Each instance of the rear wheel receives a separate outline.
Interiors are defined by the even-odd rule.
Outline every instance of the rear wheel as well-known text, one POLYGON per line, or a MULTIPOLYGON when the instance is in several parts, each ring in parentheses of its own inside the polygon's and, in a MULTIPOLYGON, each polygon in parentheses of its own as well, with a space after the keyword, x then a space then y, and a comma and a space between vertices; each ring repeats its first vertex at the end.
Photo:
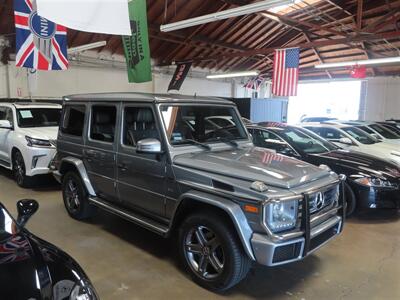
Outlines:
POLYGON ((69 171, 66 175, 63 176, 62 185, 62 189, 64 204, 67 211, 70 216, 75 219, 79 220, 83 220, 89 218, 93 215, 95 211, 95 207, 91 205, 88 200, 88 195, 80 177, 77 173, 73 171, 69 171))
POLYGON ((353 191, 350 186, 346 183, 344 185, 344 189, 346 201, 346 215, 347 217, 351 217, 354 213, 356 209, 356 197, 353 191))
POLYGON ((241 281, 247 274, 251 265, 251 261, 245 253, 239 240, 236 234, 229 225, 224 222, 225 219, 219 215, 214 213, 192 215, 185 219, 180 229, 179 236, 179 247, 181 259, 186 270, 191 276, 194 281, 200 285, 210 290, 218 292, 224 291, 232 287, 241 281))
POLYGON ((13 155, 13 175, 15 180, 19 186, 24 188, 29 186, 30 179, 26 174, 26 168, 24 160, 22 155, 20 151, 16 150, 13 155))

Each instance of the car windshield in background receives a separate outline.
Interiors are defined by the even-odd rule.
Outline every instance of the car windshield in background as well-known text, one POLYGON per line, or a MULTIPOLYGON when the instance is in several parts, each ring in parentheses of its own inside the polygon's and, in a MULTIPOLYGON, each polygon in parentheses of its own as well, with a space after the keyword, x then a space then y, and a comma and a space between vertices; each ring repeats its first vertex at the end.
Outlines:
POLYGON ((322 139, 317 135, 311 132, 302 129, 287 127, 285 128, 273 129, 280 137, 284 139, 290 144, 298 150, 310 154, 317 154, 329 152, 338 149, 336 146, 322 139))
POLYGON ((5 209, 0 205, 0 241, 6 240, 7 239, 18 232, 18 228, 15 222, 14 221, 5 209))
POLYGON ((233 107, 217 106, 191 105, 162 105, 160 109, 162 114, 166 133, 171 145, 186 145, 198 143, 227 142, 248 138, 246 131, 243 126, 239 116, 233 107))
POLYGON ((61 109, 55 108, 26 108, 22 109, 17 109, 17 116, 18 126, 22 128, 31 127, 54 127, 59 125, 61 113, 61 109))
POLYGON ((378 142, 378 141, 366 133, 362 130, 358 128, 354 127, 345 127, 341 129, 344 131, 352 137, 359 142, 363 144, 374 144, 378 142))
POLYGON ((373 124, 369 126, 385 138, 390 139, 400 139, 400 136, 388 129, 380 125, 376 124, 373 124))

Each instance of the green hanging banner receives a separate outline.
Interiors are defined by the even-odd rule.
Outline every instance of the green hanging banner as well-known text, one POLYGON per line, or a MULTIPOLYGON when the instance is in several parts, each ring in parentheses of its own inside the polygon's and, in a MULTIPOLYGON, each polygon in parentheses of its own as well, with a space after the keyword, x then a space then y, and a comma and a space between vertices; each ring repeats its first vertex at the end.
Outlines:
POLYGON ((151 65, 149 41, 148 34, 147 13, 146 0, 133 0, 128 3, 129 7, 129 12, 132 34, 132 36, 124 36, 122 37, 128 72, 128 79, 130 83, 139 83, 152 81, 151 65))

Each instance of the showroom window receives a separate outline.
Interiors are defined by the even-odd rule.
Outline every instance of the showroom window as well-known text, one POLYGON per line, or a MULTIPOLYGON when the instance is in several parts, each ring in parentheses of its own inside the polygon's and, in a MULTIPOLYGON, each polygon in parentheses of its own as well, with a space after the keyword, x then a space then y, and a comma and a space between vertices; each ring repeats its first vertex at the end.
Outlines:
POLYGON ((135 147, 138 141, 148 138, 160 139, 152 109, 148 107, 125 107, 124 117, 123 140, 124 145, 135 147))
POLYGON ((86 109, 84 105, 79 105, 81 106, 66 106, 65 109, 63 124, 61 128, 61 132, 67 134, 75 136, 82 136, 83 132, 84 123, 85 115, 85 111, 86 109))
POLYGON ((90 138, 93 140, 111 143, 114 142, 115 133, 116 117, 116 107, 112 106, 93 106, 92 111, 92 120, 91 125, 90 138))

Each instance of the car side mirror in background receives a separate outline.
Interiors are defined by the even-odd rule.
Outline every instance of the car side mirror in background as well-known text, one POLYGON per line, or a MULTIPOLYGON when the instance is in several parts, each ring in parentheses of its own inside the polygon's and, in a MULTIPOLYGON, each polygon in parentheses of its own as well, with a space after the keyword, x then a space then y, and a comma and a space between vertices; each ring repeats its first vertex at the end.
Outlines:
POLYGON ((18 212, 17 223, 22 227, 26 226, 25 225, 33 214, 38 210, 39 206, 38 202, 35 200, 28 199, 24 199, 17 202, 17 210, 18 212))
POLYGON ((0 129, 11 129, 9 130, 13 129, 13 127, 11 123, 9 122, 11 121, 5 120, 0 120, 0 129))
POLYGON ((137 142, 137 152, 139 153, 156 154, 160 154, 163 152, 161 148, 161 143, 159 140, 152 138, 147 138, 149 139, 144 139, 137 142))
POLYGON ((344 137, 346 138, 340 138, 338 142, 342 144, 349 145, 353 145, 353 141, 352 143, 351 139, 344 137))
POLYGON ((382 139, 378 134, 374 133, 370 134, 371 136, 378 140, 382 140, 382 139))

